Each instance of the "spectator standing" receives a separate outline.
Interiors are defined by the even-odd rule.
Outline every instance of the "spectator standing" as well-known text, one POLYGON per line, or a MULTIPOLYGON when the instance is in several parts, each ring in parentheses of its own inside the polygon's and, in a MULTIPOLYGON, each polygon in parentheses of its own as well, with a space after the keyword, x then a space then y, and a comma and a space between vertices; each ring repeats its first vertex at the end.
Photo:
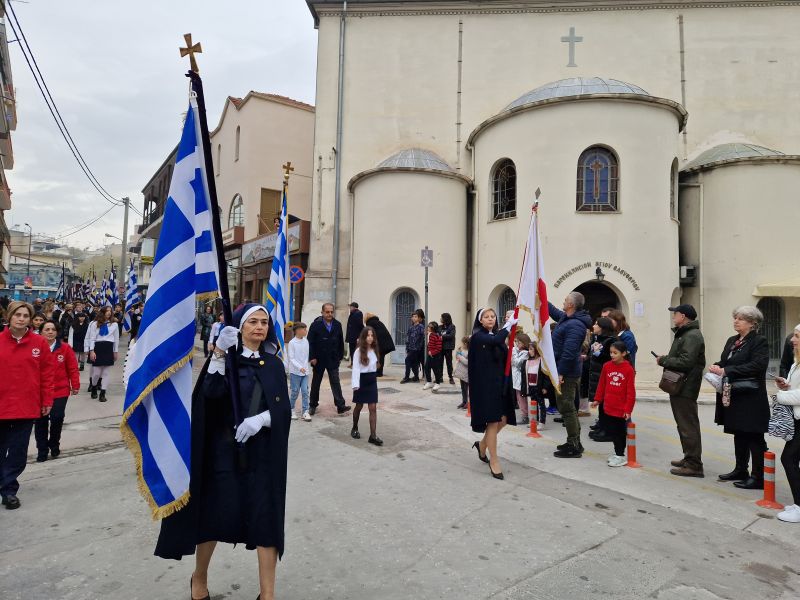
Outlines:
POLYGON ((786 338, 779 366, 779 373, 780 377, 787 378, 790 370, 795 361, 794 332, 786 338))
POLYGON ((53 360, 54 371, 53 375, 54 397, 53 406, 49 414, 38 418, 35 423, 35 436, 38 454, 36 462, 45 462, 48 458, 48 452, 54 459, 60 455, 60 441, 62 428, 65 417, 65 409, 69 395, 76 395, 80 387, 79 373, 77 361, 75 354, 70 346, 61 340, 60 330, 54 320, 46 321, 42 329, 42 335, 49 345, 53 360))
POLYGON ((781 462, 784 468, 792 493, 794 504, 785 507, 784 511, 778 513, 777 518, 785 522, 800 523, 800 324, 797 324, 791 336, 791 340, 793 351, 793 363, 785 377, 780 377, 776 379, 779 390, 776 397, 777 402, 791 407, 793 411, 794 423, 794 432, 792 440, 787 442, 781 455, 781 462))
POLYGON ((426 382, 422 390, 427 390, 433 388, 434 393, 438 391, 442 382, 443 361, 442 350, 442 340, 439 329, 438 323, 431 321, 427 327, 427 349, 425 363, 425 376, 426 382), (435 383, 432 384, 432 371, 435 383))
POLYGON ((360 333, 364 329, 365 325, 363 313, 359 310, 359 306, 357 302, 351 302, 349 306, 349 314, 346 327, 345 341, 348 343, 349 349, 350 362, 349 367, 353 367, 353 355, 356 348, 360 333))
POLYGON ((374 329, 377 338, 378 354, 378 366, 376 372, 376 377, 382 377, 385 364, 390 353, 396 349, 393 339, 387 327, 381 322, 377 316, 370 313, 365 314, 365 324, 374 329))
POLYGON ((441 320, 440 334, 442 339, 442 351, 444 362, 446 365, 450 385, 454 385, 453 370, 453 352, 456 346, 456 328, 452 321, 452 316, 448 313, 442 313, 441 320))
POLYGON ((525 365, 529 357, 528 349, 531 343, 530 337, 523 333, 517 333, 514 341, 514 345, 512 349, 511 370, 512 378, 512 385, 520 412, 521 419, 518 424, 525 425, 529 424, 529 412, 527 395, 523 391, 523 378, 525 365))
POLYGON ((619 339, 611 343, 610 352, 611 358, 603 365, 593 400, 593 407, 604 405, 604 416, 605 430, 614 445, 614 454, 610 455, 607 462, 609 467, 620 467, 628 464, 625 456, 627 432, 627 422, 631 417, 635 402, 635 370, 630 362, 626 344, 619 339))
POLYGON ((220 313, 217 318, 216 322, 212 325, 210 335, 210 342, 213 347, 216 343, 216 341, 219 336, 221 331, 224 326, 224 314, 220 313))
MULTIPOLYGON (((589 350, 589 374, 588 397, 594 400, 603 367, 611 358, 611 345, 616 339, 614 322, 609 317, 599 317, 593 326, 591 343, 589 350)), ((613 441, 612 436, 608 435, 605 428, 604 405, 600 402, 598 412, 598 428, 589 434, 590 439, 600 442, 608 442, 613 441)))
POLYGON ((319 391, 323 376, 327 372, 338 414, 342 414, 351 410, 351 406, 346 406, 341 387, 339 371, 339 365, 344 356, 344 338, 341 323, 334 318, 335 306, 331 303, 325 303, 322 308, 322 315, 313 322, 308 332, 309 358, 313 373, 311 386, 309 414, 313 416, 317 409, 319 402, 319 391))
POLYGON ((214 323, 213 309, 210 304, 205 306, 203 313, 199 317, 198 322, 200 329, 200 338, 203 343, 203 351, 206 358, 209 356, 209 344, 211 328, 214 323))
POLYGON ((672 313, 674 339, 668 354, 657 357, 657 364, 667 369, 684 374, 684 380, 676 394, 670 394, 670 403, 677 427, 684 455, 682 459, 671 461, 673 475, 692 477, 704 477, 703 464, 701 459, 702 445, 697 403, 705 364, 705 344, 695 308, 687 303, 667 309, 672 313))
POLYGON ((768 429, 770 410, 766 384, 766 374, 769 363, 769 349, 767 339, 757 331, 764 319, 761 311, 752 306, 740 306, 733 311, 733 328, 736 334, 727 340, 723 348, 720 360, 710 367, 709 371, 723 378, 723 392, 717 393, 715 417, 715 423, 724 427, 724 432, 734 436, 735 468, 730 472, 719 476, 720 481, 734 481, 734 486, 744 489, 763 489, 764 452, 768 449, 764 436, 768 429), (752 457, 752 471, 748 473, 749 458, 752 457))
POLYGON ((617 336, 621 341, 625 342, 628 351, 631 365, 635 368, 636 362, 636 355, 638 351, 638 347, 635 336, 631 330, 626 318, 623 312, 617 309, 612 309, 607 316, 613 320, 617 336))
POLYGON ((307 338, 307 325, 301 322, 293 324, 293 337, 287 345, 287 352, 289 368, 291 419, 296 420, 295 406, 298 395, 302 391, 302 420, 307 421, 312 421, 309 412, 309 393, 308 382, 310 369, 309 358, 309 344, 307 338))
POLYGON ((13 301, 7 309, 9 325, 0 335, 0 362, 3 366, 3 376, 15 384, 0 386, 0 494, 3 506, 10 510, 20 508, 20 502, 17 495, 20 486, 18 480, 25 468, 29 441, 35 420, 50 413, 53 402, 53 359, 48 343, 43 337, 33 334, 30 325, 34 312, 33 307, 26 302, 13 301))
POLYGON ((405 367, 405 374, 400 383, 419 382, 419 367, 424 357, 424 341, 425 331, 423 323, 418 313, 414 312, 411 316, 411 325, 407 332, 406 348, 405 367), (408 377, 413 373, 413 378, 408 377))
POLYGON ((456 407, 460 409, 466 409, 468 405, 469 401, 468 383, 469 379, 468 372, 468 364, 469 336, 464 336, 461 341, 461 345, 456 353, 455 359, 454 374, 460 381, 460 385, 462 398, 462 402, 456 407))
POLYGON ((581 293, 573 291, 566 296, 562 310, 557 309, 553 304, 549 302, 549 314, 557 323, 552 333, 552 339, 559 377, 559 390, 555 393, 559 413, 567 430, 567 443, 558 446, 554 456, 560 458, 578 458, 582 456, 583 447, 580 441, 580 425, 574 401, 582 372, 581 349, 587 330, 592 324, 591 316, 583 308, 586 299, 581 293))

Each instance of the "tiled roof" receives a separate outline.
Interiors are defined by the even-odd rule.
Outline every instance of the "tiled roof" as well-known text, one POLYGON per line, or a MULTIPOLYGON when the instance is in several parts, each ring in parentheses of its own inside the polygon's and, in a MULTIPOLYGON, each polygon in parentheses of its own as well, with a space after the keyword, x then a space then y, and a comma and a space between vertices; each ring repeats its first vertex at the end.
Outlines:
POLYGON ((714 164, 733 161, 742 159, 766 157, 774 157, 785 156, 784 153, 764 147, 748 143, 728 143, 715 146, 703 152, 683 167, 683 171, 693 170, 714 164))
POLYGON ((638 86, 613 79, 597 77, 579 77, 564 79, 546 84, 524 94, 507 106, 506 111, 529 103, 557 98, 581 96, 595 94, 629 94, 649 96, 647 92, 638 86))

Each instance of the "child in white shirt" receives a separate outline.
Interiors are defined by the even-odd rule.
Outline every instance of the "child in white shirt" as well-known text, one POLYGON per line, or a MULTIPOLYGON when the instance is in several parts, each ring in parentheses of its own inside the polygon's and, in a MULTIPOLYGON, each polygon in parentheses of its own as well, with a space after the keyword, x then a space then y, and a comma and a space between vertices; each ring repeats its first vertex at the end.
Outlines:
POLYGON ((303 322, 298 322, 293 327, 294 336, 287 345, 287 349, 290 383, 290 404, 292 412, 292 420, 298 419, 294 409, 298 394, 302 390, 302 420, 307 421, 312 421, 309 412, 309 389, 308 384, 310 368, 309 359, 309 344, 306 338, 307 332, 307 327, 303 322))

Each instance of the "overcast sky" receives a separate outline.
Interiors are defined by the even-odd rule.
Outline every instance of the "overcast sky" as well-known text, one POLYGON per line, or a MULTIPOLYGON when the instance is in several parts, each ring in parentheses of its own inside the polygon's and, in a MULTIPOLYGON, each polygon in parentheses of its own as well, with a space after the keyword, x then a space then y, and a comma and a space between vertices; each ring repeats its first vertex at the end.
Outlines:
MULTIPOLYGON (((237 0, 229 2, 194 0, 187 2, 144 0, 125 2, 115 0, 14 0, 13 7, 47 84, 78 147, 100 183, 115 197, 128 196, 141 212, 143 187, 179 140, 182 113, 188 106, 188 59, 178 56, 184 33, 191 32, 204 49, 197 59, 204 82, 210 130, 216 126, 227 95, 242 97, 250 90, 281 94, 313 104, 315 100, 316 29, 304 0, 237 0)), ((36 233, 59 234, 100 214, 110 206, 90 185, 70 153, 42 99, 17 43, 9 44, 17 103, 18 127, 12 135, 15 165, 7 174, 12 193, 12 210, 5 214, 9 226, 28 222, 36 233)), ((116 208, 95 225, 67 239, 71 246, 102 246, 105 232, 121 237, 123 209, 116 208)), ((139 216, 131 212, 131 223, 141 222, 139 216)), ((7 24, 8 38, 13 40, 13 32, 7 24)))

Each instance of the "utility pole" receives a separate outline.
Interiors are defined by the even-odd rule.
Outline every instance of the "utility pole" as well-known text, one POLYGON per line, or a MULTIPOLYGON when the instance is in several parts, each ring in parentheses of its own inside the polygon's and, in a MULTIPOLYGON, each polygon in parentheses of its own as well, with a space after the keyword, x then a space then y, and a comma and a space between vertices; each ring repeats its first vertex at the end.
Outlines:
MULTIPOLYGON (((126 265, 127 253, 128 227, 129 208, 130 200, 128 197, 123 197, 122 200, 124 204, 124 219, 122 241, 122 245, 120 269, 121 279, 127 289, 126 279, 128 270, 126 265)), ((117 280, 117 286, 119 289, 119 282, 120 278, 118 275, 117 280)))

